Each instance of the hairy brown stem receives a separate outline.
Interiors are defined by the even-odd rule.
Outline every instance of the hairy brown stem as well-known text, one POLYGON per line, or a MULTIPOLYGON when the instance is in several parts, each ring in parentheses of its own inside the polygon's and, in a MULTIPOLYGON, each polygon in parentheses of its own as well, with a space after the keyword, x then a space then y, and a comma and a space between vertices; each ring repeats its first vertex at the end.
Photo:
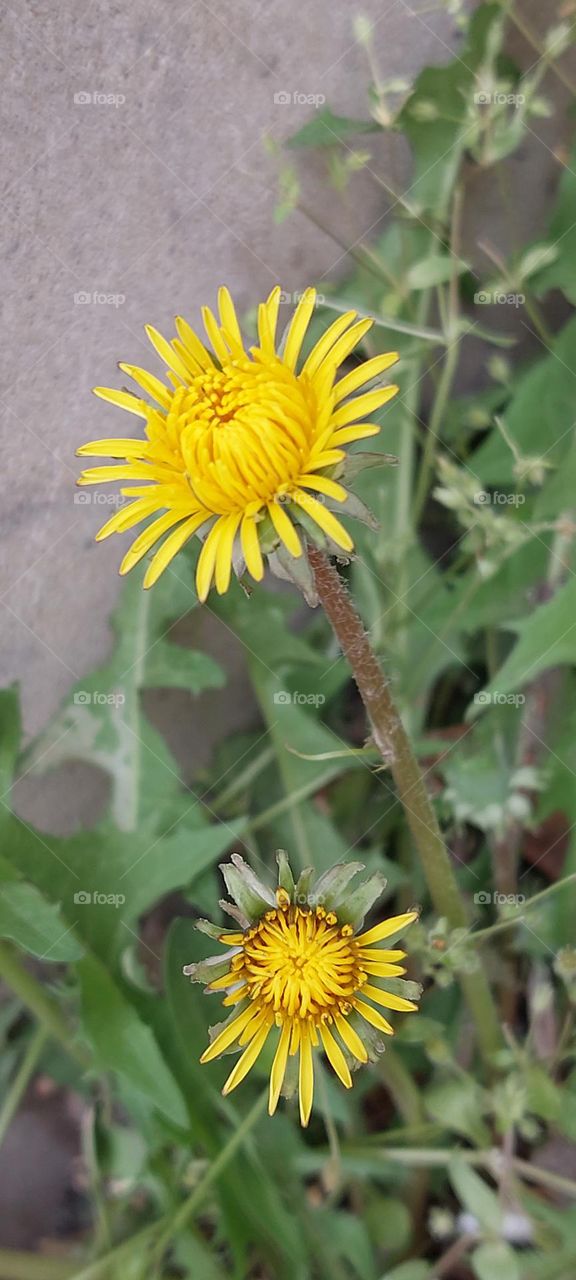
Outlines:
MULTIPOLYGON (((468 924, 467 912, 420 768, 393 698, 389 682, 384 674, 341 576, 325 555, 313 547, 309 547, 309 558, 319 599, 351 668, 369 719, 374 741, 385 763, 389 767, 419 855, 435 909, 454 928, 466 928, 468 924)), ((491 992, 482 970, 478 968, 475 972, 461 975, 461 982, 475 1022, 479 1045, 486 1056, 490 1056, 500 1044, 500 1030, 491 992)))

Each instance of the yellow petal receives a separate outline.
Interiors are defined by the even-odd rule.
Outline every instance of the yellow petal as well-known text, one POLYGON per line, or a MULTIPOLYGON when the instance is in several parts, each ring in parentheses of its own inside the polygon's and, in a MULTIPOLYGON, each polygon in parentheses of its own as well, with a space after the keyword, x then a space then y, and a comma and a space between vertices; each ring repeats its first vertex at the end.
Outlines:
POLYGON ((115 532, 123 532, 130 528, 158 510, 157 500, 153 498, 147 500, 143 498, 128 504, 117 512, 104 524, 95 536, 95 541, 101 541, 115 532))
POLYGON ((171 394, 162 382, 152 374, 142 368, 125 363, 120 363, 118 367, 135 381, 154 399, 165 409, 169 408, 172 399, 171 394))
POLYGON ((187 384, 190 380, 190 376, 186 366, 165 338, 152 326, 146 324, 145 331, 151 343, 164 363, 187 384))
POLYGON ((359 1061, 364 1063, 368 1061, 368 1053, 365 1045, 345 1016, 337 1015, 335 1019, 335 1025, 341 1037, 349 1050, 359 1061))
POLYGON ((308 1026, 304 1023, 301 1028, 300 1043, 299 1076, 299 1102, 301 1125, 307 1127, 312 1107, 314 1082, 313 1069, 313 1055, 308 1026))
POLYGON ((390 352, 372 358, 362 363, 339 381, 335 388, 335 399, 337 404, 354 392, 360 387, 374 378, 379 376, 400 360, 397 352, 390 352))
POLYGON ((311 378, 317 372, 337 340, 356 318, 357 313, 352 310, 339 316, 317 342, 312 349, 303 367, 302 372, 308 374, 311 378))
POLYGON ((293 524, 289 518, 282 504, 273 501, 268 504, 268 511, 275 529, 279 537, 290 553, 296 558, 302 554, 302 548, 299 537, 293 524))
POLYGON ((148 406, 140 399, 127 392, 104 387, 93 387, 93 393, 100 398, 126 410, 142 418, 146 419, 148 411, 148 406))
POLYGON ((294 499, 328 535, 335 543, 346 551, 353 551, 353 541, 338 519, 318 501, 302 490, 297 490, 294 495, 294 499))
POLYGON ((132 569, 155 543, 170 529, 184 519, 187 513, 181 510, 170 510, 148 525, 136 539, 125 555, 120 567, 120 574, 124 575, 132 569))
POLYGON ((219 517, 210 530, 203 544, 198 562, 196 574, 196 587, 199 600, 203 603, 207 597, 213 577, 219 541, 222 533, 223 525, 223 518, 219 517))
POLYGON ((265 1043, 271 1028, 270 1015, 266 1012, 264 1021, 243 1053, 230 1074, 222 1090, 223 1095, 227 1096, 245 1077, 251 1069, 259 1055, 265 1043))
POLYGON ((100 456, 114 458, 135 458, 142 460, 150 450, 146 441, 130 438, 115 438, 89 442, 76 450, 76 456, 100 456))
POLYGON ((377 388, 351 400, 339 408, 333 415, 331 421, 334 428, 347 425, 356 422, 382 407, 398 393, 398 386, 392 385, 384 388, 377 388))
POLYGON ((375 948, 371 949, 362 947, 360 954, 361 961, 374 961, 389 963, 396 963, 406 958, 406 951, 399 949, 388 949, 375 948))
POLYGON ((307 288, 300 299, 290 325, 283 355, 283 362, 290 369, 294 371, 314 308, 316 299, 316 290, 312 288, 307 288))
POLYGON ((265 303, 260 304, 258 311, 258 333, 260 346, 264 354, 268 357, 275 355, 275 343, 278 313, 281 294, 280 286, 276 286, 271 292, 265 303))
POLYGON ((411 911, 403 914, 388 918, 357 937, 356 941, 363 947, 378 942, 391 935, 402 931, 418 918, 418 912, 411 911))
POLYGON ((241 542, 242 550, 248 571, 257 582, 263 578, 264 568, 256 522, 253 516, 245 515, 242 521, 241 530, 241 542))
POLYGON ((270 1080, 269 1105, 269 1114, 273 1115, 276 1110, 285 1074, 289 1048, 291 1031, 290 1023, 286 1021, 282 1028, 271 1071, 270 1080))
POLYGON ((230 581, 232 565, 232 555, 234 539, 243 514, 239 512, 225 517, 225 522, 218 545, 215 564, 215 584, 218 594, 222 595, 227 591, 230 581))
POLYGON ((77 485, 82 486, 90 484, 108 482, 116 480, 148 479, 153 480, 159 469, 155 468, 144 462, 135 462, 130 464, 115 466, 105 466, 89 468, 82 472, 76 481, 77 485))
POLYGON ((364 961, 363 966, 367 973, 374 977, 382 978, 399 976, 406 973, 406 968, 402 966, 376 961, 364 961))
POLYGON ((200 1062, 205 1063, 215 1059, 235 1042, 244 1028, 254 1015, 254 1007, 252 1004, 244 1010, 218 1034, 201 1056, 200 1062))
POLYGON ((238 353, 243 354, 244 350, 242 336, 233 301, 228 289, 223 286, 219 289, 218 296, 218 303, 221 322, 222 326, 226 331, 238 353))
POLYGON ((365 984, 362 989, 363 995, 373 1000, 384 1007, 401 1012, 417 1011, 418 1007, 416 1003, 368 984, 365 984))
POLYGON ((377 1011, 360 999, 356 998, 354 1002, 354 1006, 359 1014, 374 1027, 386 1034, 393 1035, 394 1033, 391 1024, 377 1011))
POLYGON ((196 362, 199 370, 211 370, 215 368, 213 359, 204 345, 188 323, 183 317, 178 316, 175 321, 176 329, 183 344, 196 362))
MULTIPOLYGON (((363 423, 358 425, 337 429, 330 438, 330 445, 338 447, 342 445, 347 444, 358 439, 363 439, 377 435, 381 432, 382 428, 380 424, 363 423)), ((320 465, 317 461, 315 465, 320 465)))
POLYGON ((341 336, 331 349, 326 359, 336 368, 347 358, 373 325, 373 319, 366 318, 358 321, 341 336))
POLYGON ((327 1026, 320 1024, 320 1034, 325 1052, 335 1072, 346 1088, 352 1087, 352 1080, 350 1072, 343 1053, 327 1026))
POLYGON ((298 477, 298 485, 307 488, 313 489, 331 498, 336 501, 345 502, 348 496, 347 491, 344 487, 328 477, 320 475, 309 474, 298 477))
POLYGON ((216 320, 211 310, 206 306, 202 306, 202 313, 203 321, 209 339, 216 355, 222 365, 228 362, 230 354, 222 336, 216 320))
POLYGON ((144 577, 143 586, 147 589, 155 583, 177 553, 187 541, 206 520, 208 514, 204 511, 191 516, 168 536, 152 559, 144 577))

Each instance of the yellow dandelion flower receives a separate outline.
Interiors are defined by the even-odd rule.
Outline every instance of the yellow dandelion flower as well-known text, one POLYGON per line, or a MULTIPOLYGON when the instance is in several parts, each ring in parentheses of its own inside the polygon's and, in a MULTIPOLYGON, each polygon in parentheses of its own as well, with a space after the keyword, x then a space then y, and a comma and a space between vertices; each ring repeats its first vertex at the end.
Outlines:
POLYGON ((377 434, 381 427, 366 420, 395 394, 398 387, 381 385, 354 395, 398 360, 396 353, 375 356, 336 381, 337 371, 374 323, 349 310, 329 327, 303 362, 299 357, 316 301, 315 289, 306 289, 296 309, 280 353, 275 340, 281 291, 277 286, 258 310, 258 344, 246 351, 231 296, 225 287, 219 290, 219 323, 209 308, 203 308, 203 318, 212 353, 181 317, 176 320, 177 337, 170 343, 149 325, 145 331, 166 369, 167 384, 143 369, 122 363, 120 367, 147 396, 103 387, 93 389, 99 397, 143 419, 145 438, 104 439, 81 446, 77 454, 122 460, 116 465, 95 466, 81 473, 80 486, 108 481, 131 482, 121 493, 133 500, 104 524, 96 539, 127 530, 154 516, 123 558, 120 573, 128 573, 159 541, 143 582, 150 587, 194 533, 204 540, 197 568, 197 595, 204 601, 213 582, 221 595, 229 588, 232 566, 260 581, 264 572, 263 556, 278 547, 294 559, 302 555, 301 529, 322 534, 345 553, 353 550, 352 540, 332 508, 346 513, 348 491, 340 482, 347 444, 377 434))
POLYGON ((242 1050, 222 1091, 228 1095, 247 1075, 271 1036, 275 1045, 270 1077, 269 1113, 275 1113, 281 1091, 289 1095, 298 1088, 301 1125, 307 1126, 314 1096, 314 1051, 322 1052, 346 1089, 352 1086, 351 1070, 376 1057, 385 1048, 381 1036, 393 1035, 393 1027, 381 1010, 407 1012, 415 1010, 419 987, 403 980, 405 951, 379 947, 378 943, 398 937, 417 917, 417 911, 408 911, 362 931, 363 916, 383 890, 384 879, 377 873, 350 893, 349 882, 363 867, 359 863, 338 864, 311 886, 308 872, 295 884, 285 853, 277 854, 280 869, 279 886, 275 892, 259 880, 239 855, 232 855, 232 864, 221 867, 228 890, 237 903, 226 907, 241 927, 227 933, 203 920, 197 926, 226 946, 226 954, 184 968, 191 980, 206 983, 208 992, 224 992, 224 1005, 234 1010, 227 1021, 214 1029, 213 1039, 199 1061, 207 1063, 229 1050, 242 1050))

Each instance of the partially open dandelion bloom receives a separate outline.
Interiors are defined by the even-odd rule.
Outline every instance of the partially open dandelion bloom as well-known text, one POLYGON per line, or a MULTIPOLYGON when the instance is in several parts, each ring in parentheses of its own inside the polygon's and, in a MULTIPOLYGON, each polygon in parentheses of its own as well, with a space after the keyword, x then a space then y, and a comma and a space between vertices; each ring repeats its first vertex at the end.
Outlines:
POLYGON ((417 917, 416 910, 392 917, 361 933, 364 915, 381 892, 385 881, 377 873, 350 893, 349 882, 363 867, 359 863, 338 864, 311 886, 311 873, 304 873, 295 885, 285 853, 279 853, 279 886, 275 893, 260 881, 237 854, 222 870, 226 885, 237 906, 223 905, 241 926, 227 933, 203 920, 198 926, 227 947, 225 955, 188 966, 183 971, 195 981, 207 983, 207 992, 225 992, 223 1003, 234 1010, 226 1022, 213 1029, 213 1040, 200 1059, 204 1064, 228 1051, 242 1050, 223 1088, 226 1095, 245 1078, 271 1036, 275 1047, 270 1079, 269 1112, 274 1114, 281 1091, 288 1095, 298 1088, 301 1124, 308 1125, 313 1099, 314 1078, 313 1051, 323 1051, 345 1088, 352 1085, 351 1070, 381 1053, 385 1045, 380 1036, 393 1035, 393 1028, 382 1010, 408 1012, 418 1007, 411 997, 420 993, 416 984, 402 981, 404 950, 380 948, 379 943, 397 938, 417 917))
POLYGON ((231 296, 225 287, 219 290, 219 320, 205 307, 203 317, 212 353, 181 317, 176 320, 177 337, 170 343, 149 326, 146 333, 165 366, 169 386, 140 367, 119 365, 148 396, 98 386, 95 394, 145 420, 145 438, 107 439, 85 444, 77 453, 123 460, 118 465, 94 466, 81 474, 79 485, 115 481, 130 481, 120 492, 132 501, 105 523, 97 538, 125 531, 154 516, 123 558, 120 573, 126 573, 159 542, 143 582, 150 587, 194 533, 204 539, 197 570, 197 592, 204 601, 214 579, 219 594, 228 590, 232 566, 260 581, 264 572, 263 555, 278 548, 292 559, 302 556, 301 529, 312 537, 325 535, 335 547, 350 553, 354 544, 334 511, 346 512, 348 492, 341 482, 347 444, 377 434, 381 427, 366 420, 395 394, 397 386, 382 386, 354 395, 398 360, 395 353, 375 356, 336 382, 337 371, 374 323, 351 311, 338 317, 302 362, 299 357, 316 301, 315 290, 307 289, 298 304, 280 354, 275 343, 281 290, 277 286, 258 311, 258 344, 246 352, 231 296))

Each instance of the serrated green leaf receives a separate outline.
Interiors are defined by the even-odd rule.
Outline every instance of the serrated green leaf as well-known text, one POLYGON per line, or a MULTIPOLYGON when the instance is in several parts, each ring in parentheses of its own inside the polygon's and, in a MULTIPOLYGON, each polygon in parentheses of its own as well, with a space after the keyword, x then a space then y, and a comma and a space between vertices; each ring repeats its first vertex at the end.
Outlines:
POLYGON ((45 961, 55 962, 74 961, 83 956, 83 948, 73 934, 71 925, 64 921, 56 905, 48 902, 34 885, 12 881, 0 885, 0 937, 12 939, 25 951, 45 961))

